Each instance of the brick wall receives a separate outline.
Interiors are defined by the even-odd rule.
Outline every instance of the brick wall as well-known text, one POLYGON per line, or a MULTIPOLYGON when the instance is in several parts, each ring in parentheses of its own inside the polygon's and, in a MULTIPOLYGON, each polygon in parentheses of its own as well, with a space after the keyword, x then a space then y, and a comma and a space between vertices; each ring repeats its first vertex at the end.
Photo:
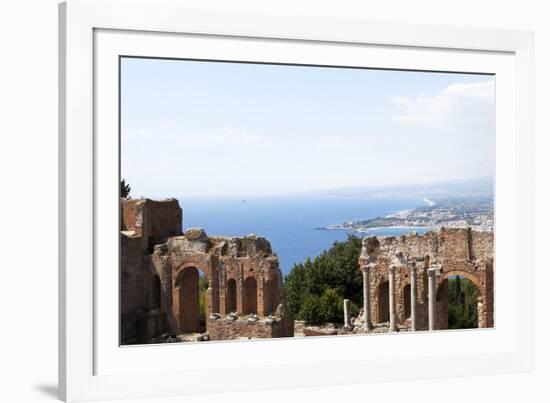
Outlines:
POLYGON ((211 340, 232 340, 242 338, 276 338, 283 337, 283 322, 279 319, 262 319, 255 321, 249 321, 246 317, 231 321, 223 317, 218 319, 207 319, 207 331, 211 340))
POLYGON ((388 281, 388 273, 390 265, 396 265, 395 276, 395 308, 398 325, 407 325, 405 293, 405 287, 411 282, 410 278, 411 264, 415 264, 417 276, 417 297, 416 301, 417 325, 418 329, 426 329, 428 325, 428 290, 427 269, 434 264, 440 265, 442 270, 436 281, 436 286, 439 297, 436 307, 437 315, 437 328, 442 329, 447 328, 447 278, 457 275, 466 277, 475 283, 481 293, 479 327, 493 327, 493 252, 493 233, 472 231, 466 228, 442 229, 437 232, 429 232, 422 236, 415 234, 409 234, 398 237, 386 237, 382 238, 370 237, 364 239, 360 265, 364 271, 366 265, 371 265, 369 281, 371 309, 371 317, 374 323, 382 323, 387 315, 380 316, 380 310, 388 305, 385 300, 381 300, 380 285, 388 281), (403 263, 395 260, 398 255, 402 256, 403 263))
POLYGON ((277 258, 272 252, 270 244, 265 238, 255 236, 237 237, 208 237, 202 229, 189 229, 182 235, 182 210, 176 200, 154 201, 148 199, 130 200, 122 199, 121 204, 121 283, 123 338, 135 340, 150 332, 149 337, 153 338, 162 330, 177 334, 199 332, 198 289, 197 271, 203 274, 209 285, 205 295, 205 308, 207 318, 213 313, 229 314, 231 310, 226 304, 231 294, 228 289, 229 280, 233 286, 232 309, 242 315, 244 310, 251 310, 262 319, 257 323, 241 323, 229 324, 226 330, 219 329, 224 321, 215 323, 213 331, 221 336, 224 331, 228 338, 243 337, 280 337, 284 334, 293 336, 293 323, 279 307, 284 303, 284 288, 277 258), (276 315, 276 320, 267 319, 267 315, 276 315), (193 278, 187 278, 189 273, 196 274, 193 278), (160 310, 157 304, 160 298, 160 310))

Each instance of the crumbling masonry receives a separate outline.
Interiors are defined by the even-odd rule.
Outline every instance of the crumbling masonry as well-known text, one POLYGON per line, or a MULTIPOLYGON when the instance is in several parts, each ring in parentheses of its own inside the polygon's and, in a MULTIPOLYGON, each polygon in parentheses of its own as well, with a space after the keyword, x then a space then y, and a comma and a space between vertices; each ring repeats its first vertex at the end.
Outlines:
MULTIPOLYGON (((193 335, 198 340, 227 340, 243 338, 262 338, 289 337, 294 335, 294 323, 285 309, 283 278, 275 255, 266 239, 252 235, 245 237, 210 237, 201 229, 190 229, 182 234, 182 211, 177 200, 154 201, 147 199, 125 200, 121 202, 121 343, 126 344, 164 341, 169 336, 193 335), (201 307, 201 276, 206 289, 201 307)), ((454 276, 466 277, 479 289, 478 308, 478 327, 493 327, 494 300, 493 277, 493 232, 475 232, 468 228, 442 229, 437 232, 429 232, 424 235, 410 234, 398 237, 365 237, 359 263, 363 278, 363 313, 351 323, 349 301, 345 301, 345 331, 408 330, 427 330, 446 329, 448 318, 448 278, 454 276)))
POLYGON ((473 282, 479 291, 478 306, 478 327, 482 328, 493 327, 494 296, 493 281, 493 232, 475 232, 467 228, 452 229, 442 229, 438 232, 429 232, 422 236, 411 234, 398 237, 388 237, 382 238, 370 237, 364 238, 362 251, 359 264, 363 275, 363 288, 364 302, 362 320, 363 327, 368 331, 376 324, 387 323, 391 332, 405 327, 412 330, 434 330, 447 328, 448 308, 448 278, 454 276, 464 277, 473 282))
POLYGON ((266 239, 252 235, 245 237, 210 237, 201 229, 190 229, 182 234, 182 211, 177 200, 154 201, 147 199, 128 200, 122 199, 121 204, 121 344, 160 341, 160 335, 201 334, 201 339, 222 340, 245 338, 268 338, 293 336, 293 322, 285 312, 283 280, 277 256, 273 254, 269 243, 266 239), (202 315, 200 297, 200 277, 207 283, 202 315))

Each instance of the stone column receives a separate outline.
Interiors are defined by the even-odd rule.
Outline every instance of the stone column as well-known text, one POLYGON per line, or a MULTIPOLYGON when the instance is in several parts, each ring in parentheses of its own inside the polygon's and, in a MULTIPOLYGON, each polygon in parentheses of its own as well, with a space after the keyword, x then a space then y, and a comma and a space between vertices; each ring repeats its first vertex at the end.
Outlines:
POLYGON ((416 304, 417 296, 416 298, 417 290, 417 285, 416 268, 414 262, 411 267, 411 278, 410 291, 411 289, 410 296, 410 302, 411 314, 410 319, 411 327, 411 331, 416 331, 416 304))
POLYGON ((362 272, 363 276, 363 296, 364 302, 363 306, 364 316, 364 330, 367 331, 372 329, 370 310, 370 291, 369 276, 370 268, 367 264, 362 272))
POLYGON ((435 329, 436 317, 436 296, 435 281, 436 271, 433 267, 427 270, 428 276, 428 304, 429 326, 429 331, 433 331, 435 329))
POLYGON ((389 331, 396 331, 397 329, 396 323, 395 300, 395 266, 390 266, 388 271, 389 291, 389 318, 390 320, 389 331))
POLYGON ((244 282, 242 262, 238 262, 237 265, 236 288, 236 307, 237 313, 242 314, 244 311, 244 305, 243 301, 244 297, 244 282))
POLYGON ((478 322, 478 328, 482 328, 487 327, 485 317, 485 312, 482 295, 481 297, 481 295, 477 297, 477 302, 478 322))
POLYGON ((344 299, 343 303, 344 307, 344 329, 348 330, 351 329, 350 316, 350 300, 348 299, 344 299))
POLYGON ((257 312, 258 316, 262 317, 266 316, 266 312, 264 304, 265 300, 264 299, 264 285, 265 287, 264 278, 263 268, 264 267, 260 266, 260 269, 256 278, 257 284, 257 296, 256 294, 257 302, 257 312))

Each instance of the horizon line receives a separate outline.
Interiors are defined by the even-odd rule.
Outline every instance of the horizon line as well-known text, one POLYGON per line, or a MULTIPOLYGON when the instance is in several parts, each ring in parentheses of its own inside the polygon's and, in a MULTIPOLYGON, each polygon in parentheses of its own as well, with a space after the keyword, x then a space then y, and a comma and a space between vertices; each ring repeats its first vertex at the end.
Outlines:
MULTIPOLYGON (((393 188, 400 188, 427 186, 434 186, 448 184, 454 184, 462 182, 488 180, 494 182, 494 175, 479 176, 467 178, 455 179, 441 180, 429 182, 422 182, 398 184, 370 185, 355 185, 340 187, 336 187, 317 189, 312 189, 301 191, 293 191, 273 193, 264 193, 254 194, 250 193, 228 194, 189 194, 187 195, 176 192, 171 196, 149 196, 141 195, 135 198, 148 198, 161 200, 179 197, 194 198, 224 198, 229 199, 233 198, 238 199, 255 198, 276 197, 295 196, 302 197, 310 195, 323 196, 342 196, 337 194, 336 195, 322 194, 328 192, 339 192, 349 190, 359 190, 366 191, 381 190, 393 188)), ((348 195, 348 197, 355 196, 363 196, 360 194, 348 195)), ((369 195, 372 197, 381 197, 374 195, 369 195)))

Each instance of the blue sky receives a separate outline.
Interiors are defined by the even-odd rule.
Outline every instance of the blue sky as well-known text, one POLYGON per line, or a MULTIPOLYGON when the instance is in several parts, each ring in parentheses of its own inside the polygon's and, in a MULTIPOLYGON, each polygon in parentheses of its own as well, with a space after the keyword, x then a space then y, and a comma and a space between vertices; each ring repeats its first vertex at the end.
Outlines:
POLYGON ((471 178, 492 175, 494 164, 494 82, 492 76, 356 69, 124 58, 122 62, 121 159, 122 176, 131 184, 133 197, 145 196, 156 198, 176 196, 256 196, 355 186, 408 184, 471 178))

